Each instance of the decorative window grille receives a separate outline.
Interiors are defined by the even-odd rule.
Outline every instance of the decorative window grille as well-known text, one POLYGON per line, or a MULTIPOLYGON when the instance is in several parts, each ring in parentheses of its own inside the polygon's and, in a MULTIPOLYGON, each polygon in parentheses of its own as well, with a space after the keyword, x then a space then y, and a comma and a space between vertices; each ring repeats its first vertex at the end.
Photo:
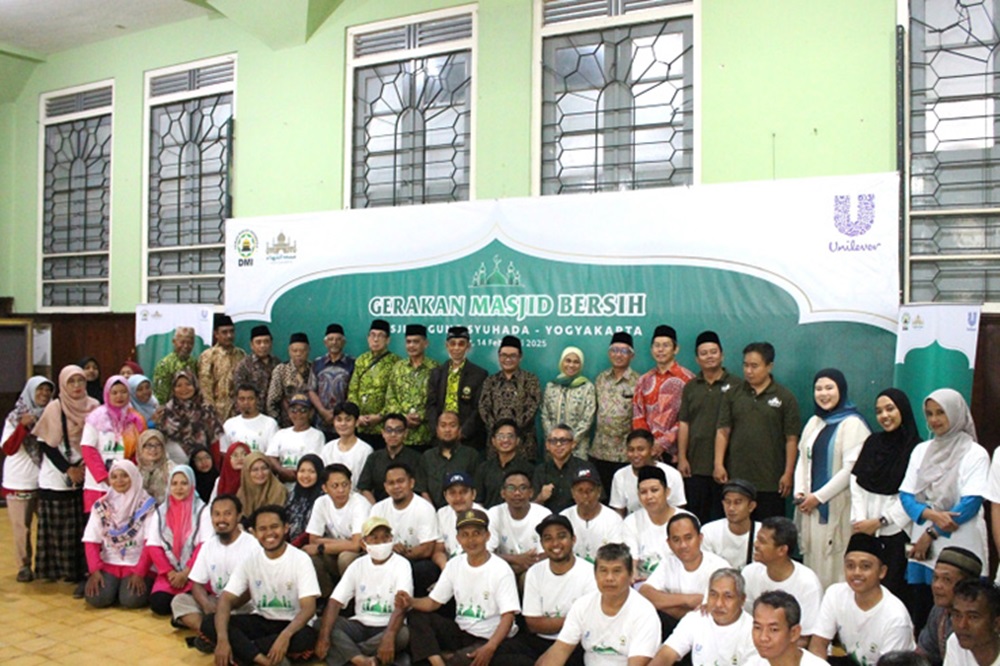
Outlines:
POLYGON ((147 99, 149 126, 146 297, 150 303, 196 303, 221 304, 224 296, 224 222, 232 213, 230 174, 233 142, 235 57, 221 59, 147 76, 147 99))
POLYGON ((41 226, 42 237, 40 305, 42 309, 108 308, 110 275, 109 264, 111 209, 111 165, 113 86, 107 83, 94 87, 43 95, 41 105, 41 128, 43 144, 41 226))
POLYGON ((693 180, 693 122, 694 100, 693 65, 693 19, 677 14, 689 9, 691 4, 668 0, 543 0, 541 151, 541 194, 555 194, 633 189, 691 184, 693 180), (580 23, 598 26, 580 31, 580 23), (671 17, 661 18, 666 7, 671 17))
POLYGON ((437 13, 406 24, 349 31, 351 54, 348 64, 348 80, 352 81, 350 192, 352 207, 392 206, 468 200, 470 196, 470 164, 474 15, 469 11, 437 13))
POLYGON ((998 106, 998 1, 910 0, 910 140, 907 258, 907 301, 1000 301, 1000 147, 997 143, 1000 110, 998 106))

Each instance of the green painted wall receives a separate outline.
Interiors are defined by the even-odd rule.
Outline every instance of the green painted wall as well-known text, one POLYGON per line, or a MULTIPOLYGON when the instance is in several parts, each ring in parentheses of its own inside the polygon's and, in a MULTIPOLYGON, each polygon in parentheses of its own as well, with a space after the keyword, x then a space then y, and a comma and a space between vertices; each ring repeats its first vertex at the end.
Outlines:
MULTIPOLYGON (((345 0, 303 46, 274 50, 226 18, 194 20, 59 53, 34 68, 18 99, 0 108, 0 295, 14 295, 16 311, 34 312, 37 298, 38 94, 112 77, 115 81, 112 211, 112 310, 128 313, 141 300, 143 72, 225 53, 238 53, 237 115, 233 191, 235 216, 249 216, 331 209, 342 207, 346 27, 464 3, 452 0, 345 0)), ((719 182, 894 170, 894 54, 895 0, 840 0, 832 4, 801 0, 701 0, 700 7, 700 113, 701 181, 719 182)), ((477 198, 525 196, 531 193, 532 42, 533 0, 480 0, 479 7, 475 121, 475 177, 477 198)))

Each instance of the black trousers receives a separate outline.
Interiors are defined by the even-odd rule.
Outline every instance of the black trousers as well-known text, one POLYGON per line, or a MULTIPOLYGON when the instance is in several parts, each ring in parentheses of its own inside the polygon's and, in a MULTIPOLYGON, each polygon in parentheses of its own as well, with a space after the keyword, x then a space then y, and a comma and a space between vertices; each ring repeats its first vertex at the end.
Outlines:
POLYGON ((711 476, 693 475, 684 479, 685 493, 687 501, 685 508, 696 515, 703 524, 724 517, 724 512, 722 506, 721 485, 717 484, 711 476))
POLYGON ((757 498, 757 506, 752 515, 753 521, 762 521, 766 518, 778 516, 787 517, 786 500, 776 491, 758 491, 757 498))
MULTIPOLYGON (((230 615, 228 628, 229 638, 234 658, 240 665, 251 665, 259 654, 267 654, 280 633, 288 626, 289 622, 268 619, 256 614, 230 615)), ((307 625, 294 634, 289 643, 287 657, 290 659, 297 655, 307 655, 313 651, 318 637, 316 630, 307 625)), ((211 642, 217 642, 217 633, 215 627, 215 614, 209 614, 203 619, 201 631, 211 642)))
POLYGON ((410 650, 412 660, 416 665, 424 662, 434 655, 441 655, 447 651, 457 651, 477 643, 486 643, 485 639, 472 635, 460 629, 453 618, 447 618, 437 613, 428 613, 417 611, 411 611, 407 618, 411 635, 410 650))

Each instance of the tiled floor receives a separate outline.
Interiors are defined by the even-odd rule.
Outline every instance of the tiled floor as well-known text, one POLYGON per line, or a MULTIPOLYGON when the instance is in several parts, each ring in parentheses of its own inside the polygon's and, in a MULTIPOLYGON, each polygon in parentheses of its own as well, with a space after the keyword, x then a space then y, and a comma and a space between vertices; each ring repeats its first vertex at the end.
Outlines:
POLYGON ((37 581, 25 584, 15 582, 16 570, 12 551, 10 523, 5 509, 0 509, 0 663, 22 665, 45 664, 128 664, 138 666, 157 666, 171 664, 195 664, 206 666, 212 663, 211 657, 186 647, 184 639, 190 632, 173 629, 166 618, 155 617, 149 610, 128 610, 117 608, 101 610, 90 608, 83 601, 71 598, 72 586, 67 583, 48 583, 37 581))

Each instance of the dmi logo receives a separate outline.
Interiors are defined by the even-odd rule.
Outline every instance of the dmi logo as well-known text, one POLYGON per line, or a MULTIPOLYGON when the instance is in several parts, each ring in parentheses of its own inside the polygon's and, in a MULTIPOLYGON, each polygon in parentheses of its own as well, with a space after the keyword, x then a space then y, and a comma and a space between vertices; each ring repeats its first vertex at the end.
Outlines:
POLYGON ((250 230, 243 230, 237 235, 235 243, 235 248, 239 256, 238 263, 238 267, 253 266, 253 256, 258 246, 258 240, 256 234, 250 230))

